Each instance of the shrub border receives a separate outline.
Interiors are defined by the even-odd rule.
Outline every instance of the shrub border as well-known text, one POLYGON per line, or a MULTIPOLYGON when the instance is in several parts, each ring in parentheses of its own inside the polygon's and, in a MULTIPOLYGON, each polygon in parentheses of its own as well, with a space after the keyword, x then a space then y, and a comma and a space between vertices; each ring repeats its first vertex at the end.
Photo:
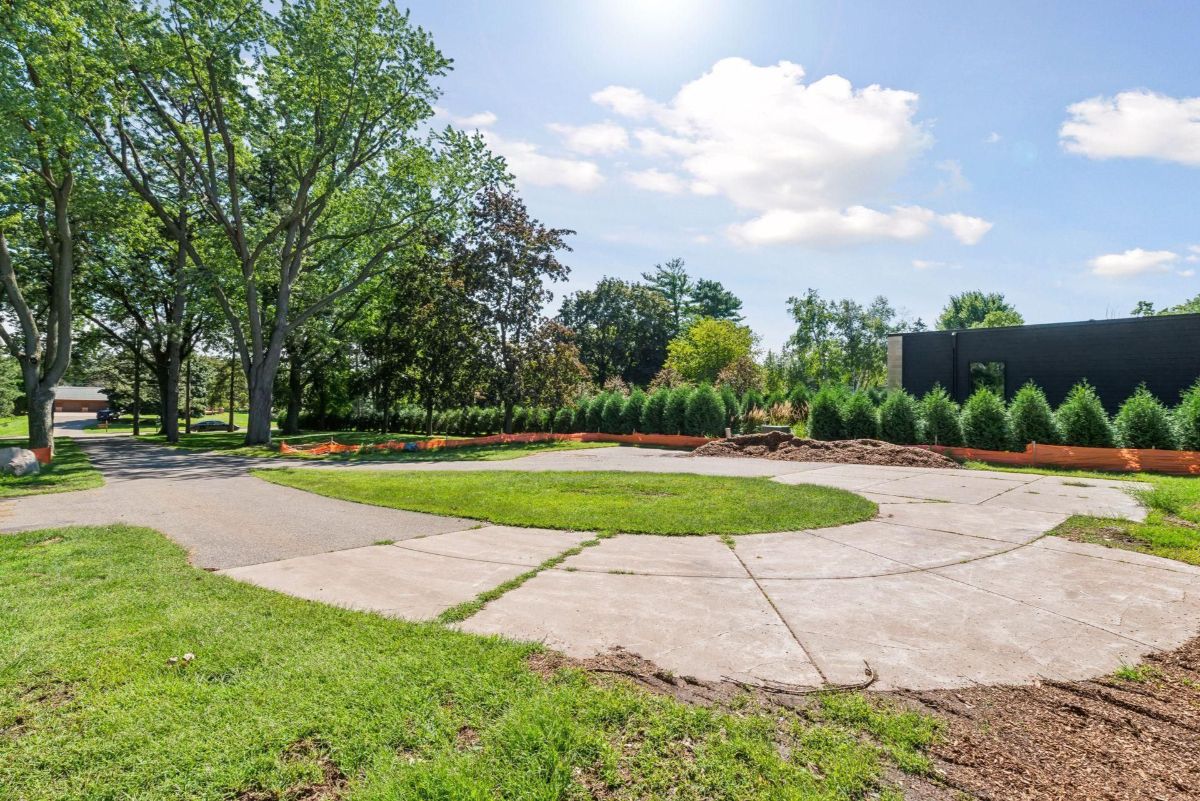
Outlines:
POLYGON ((530 433, 500 434, 482 437, 459 439, 434 438, 416 441, 391 441, 373 444, 347 444, 332 441, 302 446, 293 446, 280 441, 279 449, 281 454, 327 455, 333 453, 357 453, 364 450, 419 451, 438 450, 447 448, 558 441, 601 442, 693 449, 712 441, 707 437, 682 435, 581 433, 530 433))

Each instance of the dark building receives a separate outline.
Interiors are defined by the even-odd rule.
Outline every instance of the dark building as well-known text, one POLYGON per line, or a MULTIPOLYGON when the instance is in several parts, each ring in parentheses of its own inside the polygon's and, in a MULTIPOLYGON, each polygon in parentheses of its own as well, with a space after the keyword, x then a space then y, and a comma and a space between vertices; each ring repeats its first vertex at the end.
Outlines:
POLYGON ((1200 377, 1200 314, 1184 314, 996 328, 890 334, 888 338, 888 384, 920 396, 939 383, 960 403, 978 386, 985 385, 1001 390, 1008 399, 1030 379, 1044 390, 1051 404, 1057 406, 1075 383, 1086 378, 1112 412, 1142 383, 1165 404, 1175 405, 1183 392, 1200 377))

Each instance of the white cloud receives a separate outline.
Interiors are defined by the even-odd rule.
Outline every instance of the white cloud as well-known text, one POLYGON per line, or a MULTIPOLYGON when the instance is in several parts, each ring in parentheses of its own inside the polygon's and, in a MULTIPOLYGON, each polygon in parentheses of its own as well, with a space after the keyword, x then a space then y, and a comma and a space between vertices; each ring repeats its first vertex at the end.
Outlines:
POLYGON ((565 146, 571 151, 586 155, 609 155, 628 148, 629 138, 625 128, 610 122, 603 122, 589 125, 575 126, 560 124, 550 124, 548 128, 562 137, 565 146))
POLYGON ((634 88, 611 86, 594 94, 592 100, 620 115, 646 120, 648 125, 635 131, 641 156, 657 160, 656 172, 681 175, 696 194, 721 195, 758 216, 729 227, 730 236, 745 243, 852 242, 877 239, 911 239, 929 234, 935 222, 952 231, 961 241, 973 244, 990 228, 990 223, 963 215, 944 215, 916 206, 873 208, 933 140, 923 125, 914 121, 918 95, 875 85, 857 89, 835 74, 806 84, 802 67, 786 60, 763 68, 737 57, 718 61, 706 74, 684 85, 668 103, 657 103, 634 88))
POLYGON ((590 97, 593 102, 608 108, 622 116, 637 118, 646 116, 654 111, 657 105, 638 90, 614 85, 593 93, 590 97))
POLYGON ((625 173, 625 179, 631 184, 642 190, 671 194, 678 194, 684 192, 688 185, 677 175, 651 168, 639 171, 632 171, 625 173))
POLYGON ((486 128, 494 124, 497 120, 497 115, 489 111, 486 111, 466 116, 453 118, 456 123, 461 126, 467 128, 486 128))
POLYGON ((961 163, 954 159, 949 159, 938 162, 935 166, 938 170, 945 173, 945 177, 941 180, 935 189, 935 194, 965 191, 970 189, 971 185, 964 175, 961 163))
POLYGON ((1200 262, 1200 245, 1190 245, 1188 249, 1189 253, 1185 260, 1190 263, 1196 263, 1200 262))
POLYGON ((1136 248, 1119 253, 1100 255, 1089 262, 1093 274, 1106 277, 1123 277, 1155 272, 1160 273, 1169 272, 1172 264, 1178 261, 1179 255, 1171 251, 1148 251, 1140 248, 1136 248))
POLYGON ((1060 140, 1065 150, 1095 159, 1124 158, 1152 158, 1200 167, 1200 97, 1176 98, 1143 90, 1119 93, 1113 98, 1097 97, 1073 104, 1066 109, 1071 118, 1060 127, 1060 140))
POLYGON ((1196 270, 1190 268, 1188 269, 1181 270, 1177 273, 1182 277, 1186 277, 1188 278, 1196 276, 1196 270))
POLYGON ((942 261, 919 259, 914 259, 911 264, 917 271, 940 270, 958 270, 962 269, 961 265, 955 263, 942 261))
POLYGON ((981 218, 958 213, 939 215, 938 221, 943 227, 951 231, 955 238, 967 245, 976 245, 991 229, 994 224, 981 218))
POLYGON ((510 170, 520 183, 537 186, 560 187, 582 192, 591 191, 603 183, 604 179, 597 164, 592 161, 548 156, 540 152, 535 144, 518 140, 508 140, 491 131, 484 131, 484 138, 489 148, 494 152, 504 157, 510 170))
POLYGON ((984 142, 988 144, 995 144, 1001 141, 1002 137, 1000 133, 992 131, 985 139, 984 142))

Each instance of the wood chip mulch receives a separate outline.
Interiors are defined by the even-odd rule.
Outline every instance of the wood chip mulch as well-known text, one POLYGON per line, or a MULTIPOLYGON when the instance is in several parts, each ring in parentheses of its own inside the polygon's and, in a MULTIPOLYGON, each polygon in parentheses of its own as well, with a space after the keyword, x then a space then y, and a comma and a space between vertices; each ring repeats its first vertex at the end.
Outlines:
POLYGON ((962 467, 957 462, 925 448, 899 445, 872 439, 863 439, 828 441, 801 438, 785 432, 771 432, 760 434, 747 434, 709 442, 691 453, 695 457, 717 456, 726 457, 761 458, 781 461, 814 462, 955 469, 962 467))
POLYGON ((1147 799, 1177 801, 1200 799, 1200 641, 1198 637, 1177 650, 1148 656, 1139 669, 1139 680, 1125 680, 1112 676, 1078 682, 1043 681, 1031 686, 973 688, 949 691, 896 693, 926 708, 947 722, 944 738, 931 749, 945 783, 971 798, 1000 801, 1053 800, 1087 801, 1147 799))

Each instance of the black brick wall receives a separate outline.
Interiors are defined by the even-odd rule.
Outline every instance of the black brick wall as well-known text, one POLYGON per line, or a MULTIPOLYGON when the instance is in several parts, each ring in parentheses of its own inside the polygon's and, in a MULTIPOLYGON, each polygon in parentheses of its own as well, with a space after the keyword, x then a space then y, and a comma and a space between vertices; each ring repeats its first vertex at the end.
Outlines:
POLYGON ((1200 377, 1200 314, 1191 314, 945 332, 938 331, 903 334, 903 386, 910 394, 922 395, 939 382, 962 402, 970 393, 969 363, 998 361, 1006 363, 1006 395, 1009 399, 1029 379, 1043 388, 1051 404, 1057 406, 1075 383, 1084 378, 1094 385, 1106 407, 1113 412, 1143 381, 1154 395, 1169 405, 1177 404, 1181 393, 1200 377), (957 338, 957 363, 954 353, 957 338))

